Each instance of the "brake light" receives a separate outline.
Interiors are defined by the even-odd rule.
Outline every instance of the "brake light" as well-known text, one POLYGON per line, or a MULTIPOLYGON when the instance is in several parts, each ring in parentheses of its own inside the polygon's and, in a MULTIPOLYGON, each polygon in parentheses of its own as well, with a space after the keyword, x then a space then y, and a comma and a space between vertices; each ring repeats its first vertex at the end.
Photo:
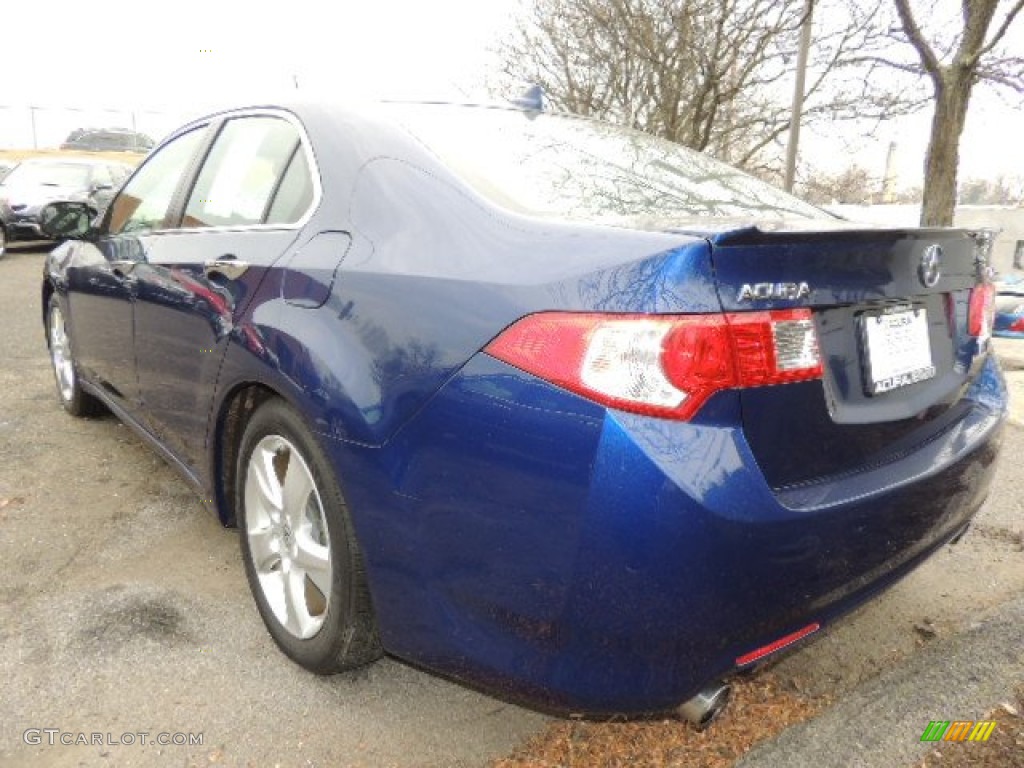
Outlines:
POLYGON ((606 406, 649 415, 683 420, 691 418, 711 395, 723 389, 771 385, 821 378, 822 368, 811 311, 807 309, 700 315, 624 315, 548 312, 527 316, 505 330, 484 350, 496 358, 606 406))
POLYGON ((969 300, 968 329, 970 335, 979 338, 986 338, 991 335, 994 320, 995 288, 992 283, 978 284, 972 289, 969 300))

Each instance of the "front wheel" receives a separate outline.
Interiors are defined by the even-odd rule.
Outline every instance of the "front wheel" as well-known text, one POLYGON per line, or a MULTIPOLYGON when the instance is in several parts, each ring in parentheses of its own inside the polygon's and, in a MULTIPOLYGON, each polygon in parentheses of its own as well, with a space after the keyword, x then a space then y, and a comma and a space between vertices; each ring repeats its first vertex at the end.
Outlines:
POLYGON ((64 409, 70 414, 77 417, 87 417, 99 415, 104 409, 101 402, 81 388, 73 355, 71 340, 67 332, 64 313, 58 296, 54 294, 49 297, 47 313, 47 337, 51 359, 54 370, 59 401, 64 409))
POLYGON ((243 559, 249 584, 266 627, 283 652, 302 666, 322 675, 357 667, 379 658, 381 654, 362 558, 343 496, 326 457, 298 414, 281 400, 270 400, 255 411, 242 437, 235 488, 243 559))

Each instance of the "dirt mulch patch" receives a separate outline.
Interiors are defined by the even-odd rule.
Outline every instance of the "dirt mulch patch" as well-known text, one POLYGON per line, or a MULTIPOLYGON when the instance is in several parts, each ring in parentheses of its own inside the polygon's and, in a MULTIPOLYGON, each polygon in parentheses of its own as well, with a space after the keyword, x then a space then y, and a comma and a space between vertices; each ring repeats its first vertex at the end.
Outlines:
POLYGON ((932 752, 919 764, 919 768, 1007 768, 1024 768, 1024 685, 1017 689, 1015 701, 1003 703, 983 719, 996 721, 996 726, 986 742, 938 742, 932 752))
POLYGON ((812 717, 830 703, 826 698, 811 698, 803 694, 783 689, 779 682, 768 673, 753 678, 733 681, 732 699, 724 712, 706 731, 700 732, 684 722, 674 719, 621 722, 562 721, 554 723, 511 755, 494 763, 493 768, 727 768, 759 742, 773 737, 786 728, 812 717))

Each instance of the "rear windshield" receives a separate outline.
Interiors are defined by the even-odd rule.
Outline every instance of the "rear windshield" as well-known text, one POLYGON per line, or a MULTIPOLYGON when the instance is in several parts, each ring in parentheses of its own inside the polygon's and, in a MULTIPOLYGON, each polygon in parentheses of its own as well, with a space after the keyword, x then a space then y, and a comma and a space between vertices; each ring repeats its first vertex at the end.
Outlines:
POLYGON ((566 116, 496 108, 392 104, 402 125, 478 191, 507 207, 527 214, 612 223, 689 222, 710 217, 753 219, 829 218, 827 213, 731 167, 693 150, 643 133, 593 121, 566 116))
POLYGON ((4 178, 4 184, 11 186, 43 186, 66 187, 88 187, 90 176, 90 169, 87 165, 71 163, 58 163, 24 163, 19 165, 4 178))

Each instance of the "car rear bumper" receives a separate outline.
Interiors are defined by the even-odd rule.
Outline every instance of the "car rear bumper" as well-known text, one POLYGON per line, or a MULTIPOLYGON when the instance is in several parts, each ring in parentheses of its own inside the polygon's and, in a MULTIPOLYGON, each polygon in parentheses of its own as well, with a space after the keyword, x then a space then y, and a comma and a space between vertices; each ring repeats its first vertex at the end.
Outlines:
POLYGON ((655 711, 676 706, 706 683, 735 669, 739 657, 813 623, 825 625, 903 575, 963 529, 985 498, 992 474, 1006 407, 1006 389, 994 360, 987 363, 965 397, 971 402, 961 419, 901 460, 877 469, 777 493, 767 486, 739 427, 738 397, 729 391, 711 400, 692 424, 607 411, 481 354, 457 375, 382 449, 333 445, 366 556, 382 637, 388 651, 453 676, 558 710, 594 713, 655 711))

